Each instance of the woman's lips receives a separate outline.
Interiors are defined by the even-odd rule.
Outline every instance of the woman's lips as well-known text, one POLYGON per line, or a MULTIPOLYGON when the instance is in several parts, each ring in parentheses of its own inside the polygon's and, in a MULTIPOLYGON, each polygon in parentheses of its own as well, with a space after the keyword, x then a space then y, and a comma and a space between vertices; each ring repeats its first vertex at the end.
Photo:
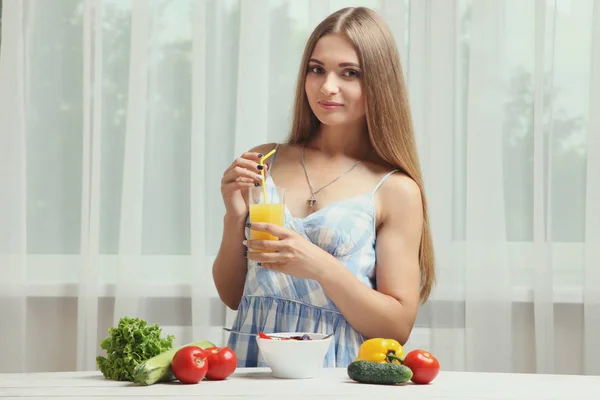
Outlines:
POLYGON ((322 108, 326 110, 335 110, 340 108, 344 106, 343 105, 339 103, 327 101, 321 101, 319 103, 322 108))

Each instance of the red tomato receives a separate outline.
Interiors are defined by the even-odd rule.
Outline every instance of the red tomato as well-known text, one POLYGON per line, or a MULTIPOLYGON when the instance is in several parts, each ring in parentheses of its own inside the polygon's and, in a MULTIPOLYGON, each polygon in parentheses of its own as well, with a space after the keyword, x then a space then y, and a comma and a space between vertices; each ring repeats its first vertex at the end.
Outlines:
POLYGON ((190 384, 199 382, 206 376, 208 368, 207 355, 200 347, 194 346, 185 346, 178 350, 175 354, 171 363, 171 368, 176 378, 183 383, 190 384))
POLYGON ((413 350, 408 353, 405 358, 403 364, 411 369, 413 373, 412 382, 419 384, 425 384, 429 383, 435 379, 439 372, 440 366, 438 360, 429 352, 422 350, 413 350))
POLYGON ((232 375, 236 368, 237 364, 237 358, 235 352, 231 349, 227 347, 213 347, 205 349, 207 356, 208 366, 208 370, 206 374, 207 379, 214 380, 223 380, 232 375))

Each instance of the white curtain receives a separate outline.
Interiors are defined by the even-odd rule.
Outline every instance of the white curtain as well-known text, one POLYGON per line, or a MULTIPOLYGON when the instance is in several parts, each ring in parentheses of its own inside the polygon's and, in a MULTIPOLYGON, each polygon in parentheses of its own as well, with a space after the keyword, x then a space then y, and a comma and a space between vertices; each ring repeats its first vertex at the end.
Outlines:
POLYGON ((222 172, 236 155, 261 142, 282 141, 286 137, 299 61, 307 35, 327 14, 346 6, 369 6, 382 13, 396 37, 406 75, 430 207, 439 279, 430 301, 422 308, 407 348, 425 348, 436 354, 445 370, 600 374, 600 144, 600 0, 293 0, 2 0, 0 44, 0 359, 13 361, 0 365, 0 372, 80 370, 94 369, 100 341, 123 315, 141 317, 175 335, 177 344, 206 339, 222 344, 227 339, 220 328, 231 323, 234 313, 224 308, 212 283, 211 266, 221 239, 223 208, 218 188, 222 172))

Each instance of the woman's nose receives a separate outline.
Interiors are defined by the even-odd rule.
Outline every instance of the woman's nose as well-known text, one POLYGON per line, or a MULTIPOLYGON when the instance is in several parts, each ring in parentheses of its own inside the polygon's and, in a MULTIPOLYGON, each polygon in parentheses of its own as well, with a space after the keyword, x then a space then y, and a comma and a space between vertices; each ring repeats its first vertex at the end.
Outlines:
POLYGON ((321 93, 324 95, 331 95, 336 94, 339 92, 339 88, 336 82, 336 79, 330 74, 326 76, 326 77, 321 88, 321 93))

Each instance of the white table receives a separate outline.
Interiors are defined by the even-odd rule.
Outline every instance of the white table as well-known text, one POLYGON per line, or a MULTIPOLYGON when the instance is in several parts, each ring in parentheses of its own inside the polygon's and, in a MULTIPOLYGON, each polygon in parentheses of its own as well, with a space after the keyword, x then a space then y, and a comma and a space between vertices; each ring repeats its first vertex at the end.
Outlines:
POLYGON ((253 369, 239 369, 226 381, 204 381, 194 385, 184 385, 177 383, 158 384, 150 386, 138 386, 125 382, 108 381, 98 372, 31 373, 27 374, 0 374, 0 399, 12 398, 19 399, 92 399, 96 400, 120 398, 125 399, 145 398, 150 399, 208 398, 213 399, 241 398, 265 400, 272 399, 340 399, 357 398, 373 400, 378 399, 433 399, 480 400, 497 399, 506 400, 517 399, 536 400, 557 399, 564 400, 589 399, 600 400, 600 376, 590 376, 511 374, 452 372, 442 371, 431 385, 384 386, 359 384, 348 379, 345 369, 324 369, 317 378, 303 380, 285 380, 273 378, 269 369, 257 368, 253 369))

